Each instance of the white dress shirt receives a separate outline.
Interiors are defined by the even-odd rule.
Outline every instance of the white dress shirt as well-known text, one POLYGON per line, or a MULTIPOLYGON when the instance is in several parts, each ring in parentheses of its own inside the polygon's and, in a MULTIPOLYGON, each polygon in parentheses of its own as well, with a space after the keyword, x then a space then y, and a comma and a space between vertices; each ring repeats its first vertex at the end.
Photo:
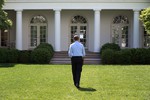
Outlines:
POLYGON ((76 41, 70 45, 68 53, 69 57, 77 56, 81 56, 84 57, 85 55, 85 49, 83 45, 83 44, 78 41, 76 41))

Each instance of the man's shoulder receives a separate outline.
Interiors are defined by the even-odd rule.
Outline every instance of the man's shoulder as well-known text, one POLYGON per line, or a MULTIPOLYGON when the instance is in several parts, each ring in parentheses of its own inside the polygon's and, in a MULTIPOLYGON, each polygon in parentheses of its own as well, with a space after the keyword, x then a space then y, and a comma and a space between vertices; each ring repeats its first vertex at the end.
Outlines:
POLYGON ((83 46, 83 45, 80 41, 79 44, 83 46))
POLYGON ((76 43, 74 42, 69 45, 74 45, 76 43))
POLYGON ((83 46, 84 45, 80 42, 76 41, 77 42, 73 42, 72 44, 69 45, 79 45, 83 46))

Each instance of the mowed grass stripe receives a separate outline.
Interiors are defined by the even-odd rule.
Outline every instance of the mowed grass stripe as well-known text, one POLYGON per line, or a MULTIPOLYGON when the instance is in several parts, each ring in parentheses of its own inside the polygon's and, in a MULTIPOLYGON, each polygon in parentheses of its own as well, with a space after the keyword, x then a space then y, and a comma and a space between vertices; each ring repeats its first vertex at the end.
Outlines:
POLYGON ((149 100, 150 98, 150 66, 148 65, 131 65, 127 66, 115 65, 84 65, 83 67, 81 79, 81 89, 79 90, 73 85, 71 69, 71 65, 33 65, 17 64, 13 65, 1 64, 0 67, 0 100, 149 100))

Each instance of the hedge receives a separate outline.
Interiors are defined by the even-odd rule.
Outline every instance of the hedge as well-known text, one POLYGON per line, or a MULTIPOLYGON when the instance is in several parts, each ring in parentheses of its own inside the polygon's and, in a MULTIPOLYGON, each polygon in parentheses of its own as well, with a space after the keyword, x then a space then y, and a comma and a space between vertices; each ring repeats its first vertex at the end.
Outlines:
POLYGON ((39 48, 34 50, 31 52, 31 62, 33 63, 40 64, 44 64, 49 63, 49 62, 51 58, 51 54, 47 49, 43 48, 39 48))
POLYGON ((115 53, 114 55, 115 51, 111 49, 107 49, 103 51, 101 56, 102 60, 102 63, 105 64, 114 64, 115 63, 114 56, 115 58, 115 53))
POLYGON ((112 49, 107 49, 103 51, 101 56, 102 60, 102 64, 122 64, 120 65, 129 64, 150 64, 150 49, 140 48, 136 48, 138 49, 123 49, 119 51, 116 51, 112 49))
POLYGON ((120 46, 114 43, 107 43, 103 45, 100 50, 100 54, 102 54, 103 51, 107 49, 111 49, 117 51, 121 50, 120 49, 120 46))
POLYGON ((33 51, 29 50, 21 50, 23 51, 19 51, 19 55, 18 62, 21 63, 31 63, 31 52, 33 51))
POLYGON ((18 63, 19 51, 16 49, 8 49, 7 56, 7 62, 10 63, 18 63))
POLYGON ((4 48, 0 48, 0 63, 7 63, 7 53, 8 49, 4 48))
POLYGON ((47 49, 50 53, 51 55, 50 56, 52 57, 54 53, 54 50, 51 44, 47 43, 42 43, 38 45, 35 49, 43 48, 47 49))
POLYGON ((20 51, 16 49, 4 48, 0 48, 0 63, 36 63, 41 64, 46 63, 48 64, 53 56, 54 52, 53 47, 52 48, 51 44, 45 43, 43 43, 39 45, 33 50, 22 50, 20 51))

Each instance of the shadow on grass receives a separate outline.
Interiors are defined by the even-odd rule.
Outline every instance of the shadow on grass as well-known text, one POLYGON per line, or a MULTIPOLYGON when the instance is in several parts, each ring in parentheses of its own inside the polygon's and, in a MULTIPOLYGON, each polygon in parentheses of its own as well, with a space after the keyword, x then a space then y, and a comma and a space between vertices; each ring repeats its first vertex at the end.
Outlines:
POLYGON ((16 64, 7 63, 5 64, 0 64, 0 68, 5 68, 14 67, 15 65, 16 64))
POLYGON ((90 88, 79 87, 81 88, 78 88, 78 90, 82 91, 95 92, 97 90, 93 88, 88 87, 90 88))

